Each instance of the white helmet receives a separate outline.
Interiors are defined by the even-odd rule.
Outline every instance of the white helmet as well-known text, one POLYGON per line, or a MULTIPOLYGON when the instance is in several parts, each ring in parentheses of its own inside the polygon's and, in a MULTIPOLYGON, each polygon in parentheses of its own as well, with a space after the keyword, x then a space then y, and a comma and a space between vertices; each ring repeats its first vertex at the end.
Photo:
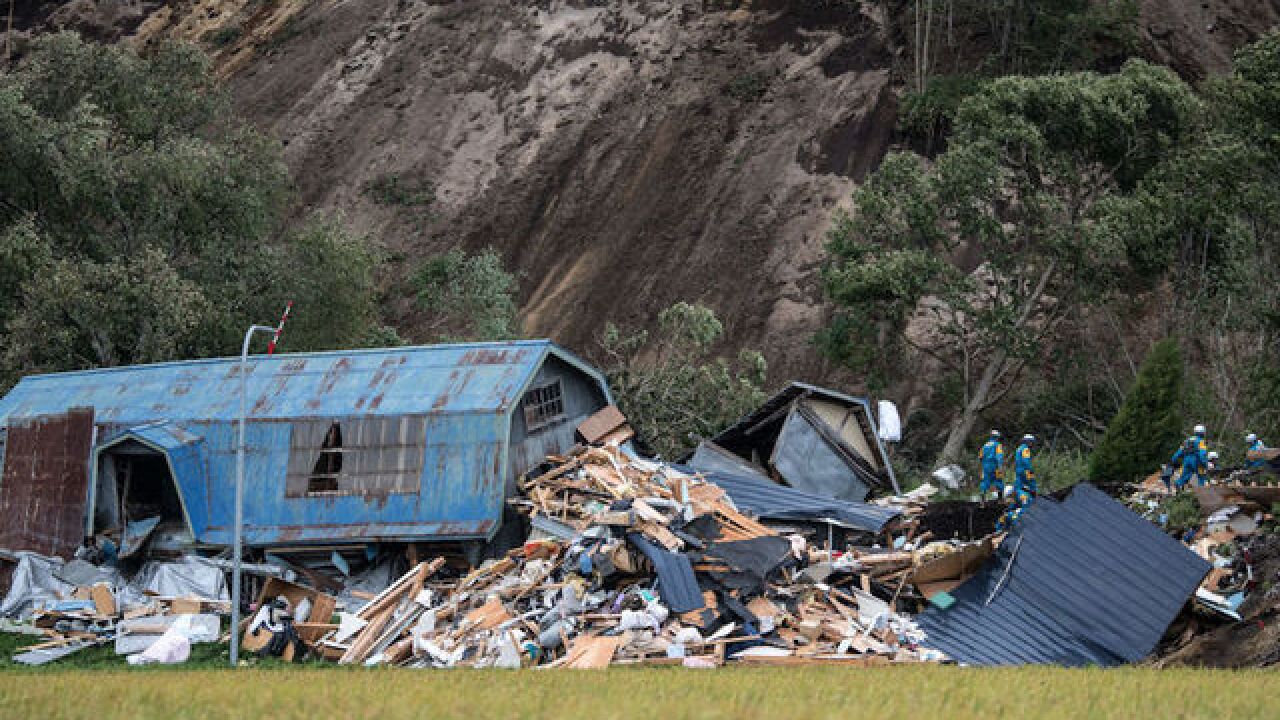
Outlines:
POLYGON ((1219 457, 1218 452, 1214 451, 1210 451, 1207 456, 1208 460, 1212 461, 1216 461, 1219 457))
POLYGON ((1245 438, 1245 443, 1254 443, 1259 437, 1254 433, 1248 433, 1245 438))
POLYGON ((1202 424, 1198 424, 1194 427, 1193 434, 1200 436, 1206 434, 1207 432, 1206 426, 1202 424))
POLYGON ((998 438, 1001 437, 1001 433, 998 429, 994 429, 990 431, 990 436, 994 438, 998 438))
POLYGON ((1023 442, 1035 442, 1035 437, 1030 434, 1025 434, 1022 439, 1023 442))

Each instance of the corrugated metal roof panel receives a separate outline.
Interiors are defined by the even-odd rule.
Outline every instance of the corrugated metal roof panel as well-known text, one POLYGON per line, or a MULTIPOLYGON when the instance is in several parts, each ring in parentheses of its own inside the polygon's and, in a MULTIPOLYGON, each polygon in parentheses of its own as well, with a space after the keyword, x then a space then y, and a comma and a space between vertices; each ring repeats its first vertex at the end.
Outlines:
POLYGON ((819 521, 828 519, 846 527, 878 533, 892 520, 900 514, 899 510, 861 503, 850 502, 803 492, 763 479, 715 471, 702 473, 707 480, 723 488, 740 509, 765 519, 819 521))
POLYGON ((1082 484, 1061 504, 1042 497, 1024 514, 1019 527, 1005 539, 993 560, 974 577, 952 592, 957 602, 946 610, 931 608, 918 617, 928 636, 927 644, 962 662, 978 665, 1045 663, 1068 665, 1112 665, 1140 660, 1150 653, 1210 568, 1208 563, 1154 526, 1090 485, 1082 484))
MULTIPOLYGON (((251 418, 271 419, 417 413, 442 414, 507 411, 547 354, 553 354, 591 375, 605 388, 604 378, 568 352, 548 340, 531 340, 358 350, 250 357, 246 377, 248 412, 251 418)), ((28 376, 0 401, 0 422, 59 413, 74 407, 94 407, 99 423, 133 425, 160 420, 230 420, 238 416, 239 358, 220 358, 28 376)))

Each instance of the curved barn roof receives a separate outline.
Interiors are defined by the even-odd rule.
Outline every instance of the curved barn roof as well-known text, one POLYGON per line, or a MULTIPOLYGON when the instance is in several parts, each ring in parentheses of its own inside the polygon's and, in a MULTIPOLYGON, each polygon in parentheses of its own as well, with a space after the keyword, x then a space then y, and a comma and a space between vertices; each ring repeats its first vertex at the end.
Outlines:
MULTIPOLYGON (((506 413, 518 400, 548 355, 559 358, 597 381, 608 398, 607 384, 600 373, 554 342, 539 340, 457 344, 250 356, 246 376, 247 412, 252 419, 276 419, 362 415, 432 414, 437 415, 506 413)), ((75 407, 93 407, 98 422, 132 424, 161 420, 233 420, 238 416, 239 358, 217 358, 37 375, 24 378, 0 402, 0 423, 60 413, 75 407)))

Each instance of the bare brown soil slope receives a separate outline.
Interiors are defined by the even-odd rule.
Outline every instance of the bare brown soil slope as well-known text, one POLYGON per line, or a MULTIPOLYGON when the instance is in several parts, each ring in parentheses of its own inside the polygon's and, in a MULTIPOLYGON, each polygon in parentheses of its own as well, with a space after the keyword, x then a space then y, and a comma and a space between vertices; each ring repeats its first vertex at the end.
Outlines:
POLYGON ((773 361, 794 367, 812 363, 807 343, 822 314, 813 280, 823 232, 834 206, 886 151, 896 106, 890 86, 890 59, 875 18, 847 8, 803 13, 705 12, 682 3, 534 4, 475 2, 450 4, 351 2, 304 12, 280 51, 255 61, 232 79, 243 109, 282 138, 308 206, 343 210, 349 219, 413 258, 447 246, 496 247, 521 274, 526 329, 585 349, 607 319, 647 324, 658 310, 680 299, 706 301, 728 320, 734 343, 768 347, 773 361), (436 186, 437 199, 430 222, 403 208, 378 206, 360 191, 383 173, 436 186))
MULTIPOLYGON (((200 41, 214 53, 245 115, 283 140, 305 207, 338 212, 400 255, 402 274, 421 256, 449 247, 495 247, 519 273, 526 330, 586 351, 607 319, 650 326, 657 311, 677 300, 702 300, 727 321, 729 346, 764 349, 777 378, 835 379, 808 344, 824 315, 816 274, 831 214, 894 141, 895 67, 909 63, 887 38, 898 37, 877 3, 765 0, 759 2, 428 0, 190 0, 170 3, 79 0, 69 3, 19 2, 21 29, 72 27, 105 40, 127 35, 141 43, 170 35, 200 41), (383 175, 437 188, 430 210, 377 204, 364 189, 383 175)), ((1280 0, 1242 0, 1172 3, 1143 0, 1142 35, 1150 56, 1195 79, 1225 69, 1233 48, 1256 37, 1280 19, 1280 0)), ((412 305, 404 299, 392 308, 412 338, 412 305)), ((888 4, 895 14, 910 3, 888 4)))

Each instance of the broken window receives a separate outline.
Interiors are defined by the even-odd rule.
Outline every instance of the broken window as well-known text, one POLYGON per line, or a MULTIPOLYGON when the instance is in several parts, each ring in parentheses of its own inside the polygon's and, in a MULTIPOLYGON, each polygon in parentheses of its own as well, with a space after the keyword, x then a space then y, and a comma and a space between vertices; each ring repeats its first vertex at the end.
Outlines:
POLYGON ((343 458, 342 437, 341 426, 335 421, 330 426, 325 436, 320 452, 308 481, 307 494, 317 494, 338 492, 339 488, 338 480, 341 474, 343 458))
POLYGON ((314 495, 381 495, 419 492, 426 442, 426 417, 420 416, 350 417, 337 420, 302 420, 291 423, 290 451, 286 479, 286 497, 304 497, 314 495))
POLYGON ((526 394, 523 403, 525 423, 527 431, 532 432, 551 424, 565 417, 565 412, 561 382, 557 380, 549 384, 532 389, 526 394))

